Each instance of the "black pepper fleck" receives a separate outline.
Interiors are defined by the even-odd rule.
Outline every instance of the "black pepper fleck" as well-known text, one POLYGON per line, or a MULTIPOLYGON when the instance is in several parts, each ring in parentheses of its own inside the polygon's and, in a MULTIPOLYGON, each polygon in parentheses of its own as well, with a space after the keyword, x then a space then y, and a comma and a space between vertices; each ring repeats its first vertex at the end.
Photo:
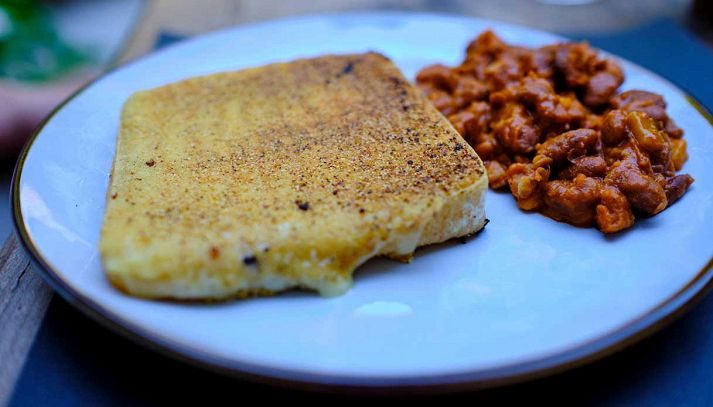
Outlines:
POLYGON ((152 159, 148 161, 147 160, 145 164, 150 167, 153 167, 155 164, 155 160, 152 159))
POLYGON ((307 211, 309 208, 309 203, 307 202, 295 201, 296 204, 300 210, 307 211))
POLYGON ((407 163, 408 165, 412 165, 413 163, 413 161, 412 160, 408 160, 407 163))
POLYGON ((243 263, 246 265, 252 265, 257 263, 257 258, 253 255, 243 256, 243 263))
POLYGON ((456 152, 461 150, 462 148, 463 150, 463 146, 459 143, 455 145, 455 150, 456 152))
POLYGON ((352 72, 354 67, 354 66, 353 62, 349 62, 344 68, 342 71, 342 74, 348 74, 352 72))

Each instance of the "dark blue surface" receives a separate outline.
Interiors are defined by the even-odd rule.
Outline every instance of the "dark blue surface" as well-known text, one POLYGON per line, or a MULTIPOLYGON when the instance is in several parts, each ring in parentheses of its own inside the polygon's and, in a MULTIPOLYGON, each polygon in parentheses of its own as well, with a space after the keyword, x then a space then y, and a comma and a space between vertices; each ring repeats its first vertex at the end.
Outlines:
MULTIPOLYGON (((263 403, 273 401, 308 402, 315 398, 340 401, 338 397, 289 391, 226 378, 199 370, 152 353, 108 331, 89 320, 56 296, 31 351, 11 402, 11 406, 61 405, 143 405, 197 402, 263 403)), ((685 316, 662 331, 624 351, 596 363, 553 377, 519 385, 481 392, 444 396, 450 400, 465 399, 469 402, 517 402, 521 403, 552 402, 571 402, 580 405, 663 406, 713 406, 713 294, 685 316)), ((685 89, 709 107, 713 107, 713 52, 684 29, 670 21, 661 21, 635 30, 610 36, 569 35, 576 39, 586 38, 594 45, 638 63, 660 74, 685 89)), ((178 38, 165 34, 161 39, 162 45, 178 38)))

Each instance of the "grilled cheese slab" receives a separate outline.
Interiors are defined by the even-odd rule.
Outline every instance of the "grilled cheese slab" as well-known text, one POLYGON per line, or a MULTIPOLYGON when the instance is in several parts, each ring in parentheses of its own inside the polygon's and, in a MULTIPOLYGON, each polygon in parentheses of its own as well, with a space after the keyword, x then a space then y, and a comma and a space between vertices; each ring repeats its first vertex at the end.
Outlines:
POLYGON ((403 76, 389 60, 378 54, 327 56, 190 79, 135 94, 124 104, 100 245, 104 269, 110 281, 121 290, 140 297, 186 299, 219 299, 270 294, 292 288, 313 289, 326 296, 344 293, 352 284, 352 271, 370 258, 380 255, 409 260, 416 247, 472 234, 482 228, 485 222, 483 203, 488 180, 481 160, 441 114, 403 76))

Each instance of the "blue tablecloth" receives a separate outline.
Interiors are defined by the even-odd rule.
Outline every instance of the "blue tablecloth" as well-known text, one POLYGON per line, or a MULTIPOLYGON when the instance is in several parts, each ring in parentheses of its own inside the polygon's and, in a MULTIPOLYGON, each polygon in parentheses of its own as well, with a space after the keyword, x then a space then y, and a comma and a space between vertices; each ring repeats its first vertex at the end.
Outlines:
MULTIPOLYGON (((318 395, 285 390, 227 378, 199 370, 152 353, 102 328, 72 308, 60 298, 54 297, 11 400, 11 406, 63 405, 133 405, 199 402, 229 403, 283 401, 291 402, 312 401, 317 398, 340 402, 338 396, 318 395)), ((472 402, 571 402, 576 404, 658 406, 678 405, 695 406, 713 405, 713 294, 685 316, 662 331, 634 346, 601 361, 560 375, 523 384, 474 393, 441 396, 448 400, 463 399, 472 402)), ((684 29, 672 21, 662 20, 634 30, 606 36, 568 34, 573 39, 586 39, 596 46, 634 61, 662 75, 689 92, 709 108, 713 108, 713 52, 684 29)), ((161 42, 176 39, 166 35, 161 42)))

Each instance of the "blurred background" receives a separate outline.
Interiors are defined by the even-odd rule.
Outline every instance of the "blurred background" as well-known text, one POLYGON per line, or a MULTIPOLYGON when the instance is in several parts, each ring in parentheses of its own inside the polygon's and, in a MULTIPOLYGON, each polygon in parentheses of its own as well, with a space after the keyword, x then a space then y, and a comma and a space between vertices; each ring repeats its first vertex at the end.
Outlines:
POLYGON ((405 10, 455 13, 515 23, 554 32, 577 39, 616 38, 628 32, 638 32, 637 41, 641 41, 641 33, 654 28, 660 33, 674 27, 685 31, 684 41, 694 38, 713 51, 713 0, 444 0, 132 0, 0 0, 0 236, 4 238, 10 231, 9 184, 12 171, 20 148, 42 120, 53 108, 77 89, 109 68, 140 56, 165 43, 219 28, 292 15, 355 10, 405 10))

